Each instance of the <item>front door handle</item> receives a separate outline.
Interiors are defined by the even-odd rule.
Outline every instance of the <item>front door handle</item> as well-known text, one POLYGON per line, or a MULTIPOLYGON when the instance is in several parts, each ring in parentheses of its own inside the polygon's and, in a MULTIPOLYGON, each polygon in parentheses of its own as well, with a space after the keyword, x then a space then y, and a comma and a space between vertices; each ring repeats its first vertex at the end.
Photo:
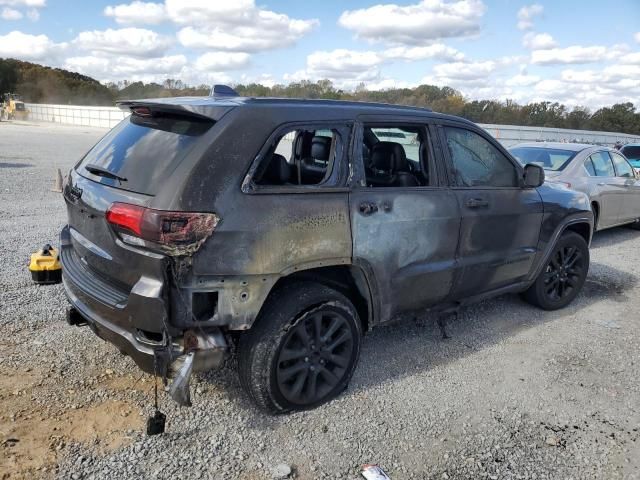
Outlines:
POLYGON ((362 202, 359 206, 359 210, 361 214, 365 216, 370 215, 378 211, 378 205, 372 202, 362 202))
POLYGON ((465 205, 469 208, 474 208, 485 207, 489 205, 489 203, 486 199, 480 198, 471 198, 466 200, 465 205))

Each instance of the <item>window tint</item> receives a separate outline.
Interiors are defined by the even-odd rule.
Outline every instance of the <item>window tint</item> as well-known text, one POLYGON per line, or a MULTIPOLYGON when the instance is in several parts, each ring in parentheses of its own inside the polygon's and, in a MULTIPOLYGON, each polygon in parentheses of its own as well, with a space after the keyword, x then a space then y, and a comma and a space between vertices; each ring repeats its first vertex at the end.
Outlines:
POLYGON ((596 176, 596 172, 590 157, 584 162, 584 166, 590 176, 596 176))
POLYGON ((640 145, 628 145, 623 147, 619 150, 630 160, 640 160, 640 145))
POLYGON ((419 163, 420 158, 419 153, 420 144, 419 131, 409 131, 405 129, 397 128, 388 128, 374 127, 370 129, 379 141, 391 141, 400 144, 405 152, 407 159, 415 163, 419 163))
POLYGON ((524 165, 531 163, 536 164, 542 167, 546 170, 557 171, 563 170, 575 156, 577 152, 569 150, 538 147, 518 147, 509 149, 510 153, 515 156, 518 161, 524 165))
POLYGON ((416 126, 369 126, 365 125, 364 130, 362 151, 366 177, 366 184, 370 187, 412 187, 429 185, 429 171, 430 153, 429 143, 423 128, 416 126))
POLYGON ((607 152, 601 151, 591 155, 591 159, 595 170, 596 176, 607 177, 615 177, 615 171, 613 165, 609 156, 607 152))
POLYGON ((190 152, 193 147, 214 122, 174 115, 162 115, 144 118, 134 114, 126 118, 104 136, 86 155, 77 167, 78 172, 82 175, 104 184, 123 189, 153 195, 180 163, 190 152), (85 166, 100 167, 127 180, 119 180, 106 176, 98 176, 88 171, 85 166))
POLYGON ((634 178, 634 176, 632 168, 626 160, 620 155, 614 152, 609 152, 613 160, 618 177, 634 178))
POLYGON ((474 132, 462 128, 444 127, 448 148, 451 156, 456 184, 460 186, 472 187, 477 186, 510 187, 518 186, 517 171, 511 161, 486 139, 474 132))
POLYGON ((335 158, 342 153, 342 143, 338 129, 324 129, 320 130, 301 128, 297 128, 285 132, 276 139, 267 152, 260 164, 254 177, 255 183, 259 185, 280 186, 318 185, 326 182, 331 175, 335 158))

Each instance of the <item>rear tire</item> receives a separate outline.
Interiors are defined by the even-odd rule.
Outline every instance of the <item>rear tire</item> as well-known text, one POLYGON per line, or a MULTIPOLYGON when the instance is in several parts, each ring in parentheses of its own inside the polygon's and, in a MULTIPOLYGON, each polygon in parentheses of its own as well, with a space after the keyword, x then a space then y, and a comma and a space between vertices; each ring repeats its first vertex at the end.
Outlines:
POLYGON ((359 357, 362 333, 362 327, 355 307, 344 295, 326 286, 312 282, 301 282, 287 285, 270 295, 253 327, 241 335, 238 345, 238 367, 240 380, 243 387, 257 405, 270 413, 283 413, 291 411, 310 409, 333 399, 347 387, 354 371, 359 357))
POLYGON ((587 276, 589 265, 589 252, 587 243, 582 236, 573 232, 566 232, 560 238, 554 247, 551 256, 531 287, 523 293, 523 298, 528 302, 545 310, 554 310, 562 308, 569 304, 578 294, 582 288, 587 276))

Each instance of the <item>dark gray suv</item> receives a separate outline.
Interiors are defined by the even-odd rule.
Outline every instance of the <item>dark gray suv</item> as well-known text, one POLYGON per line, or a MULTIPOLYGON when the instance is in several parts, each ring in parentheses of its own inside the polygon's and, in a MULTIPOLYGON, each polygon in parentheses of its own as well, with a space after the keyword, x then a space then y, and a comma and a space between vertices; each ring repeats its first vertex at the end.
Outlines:
POLYGON ((188 380, 189 373, 219 367, 232 343, 236 345, 240 379, 253 401, 267 410, 280 412, 314 407, 338 395, 347 385, 357 364, 363 333, 408 311, 452 311, 467 303, 508 292, 521 292, 526 300, 548 310, 565 307, 580 291, 588 271, 593 218, 587 196, 555 184, 544 184, 544 173, 538 165, 522 166, 491 136, 471 122, 419 108, 364 103, 312 100, 239 98, 222 89, 225 95, 120 102, 132 114, 108 133, 70 172, 64 190, 69 222, 60 235, 64 286, 71 304, 70 323, 87 323, 96 334, 117 346, 147 372, 188 380))

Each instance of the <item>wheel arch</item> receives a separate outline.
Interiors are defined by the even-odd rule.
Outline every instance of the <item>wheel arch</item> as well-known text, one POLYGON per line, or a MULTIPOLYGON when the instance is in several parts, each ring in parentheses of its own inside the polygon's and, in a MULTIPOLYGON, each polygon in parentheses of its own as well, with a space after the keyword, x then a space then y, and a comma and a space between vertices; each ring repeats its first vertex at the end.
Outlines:
POLYGON ((528 278, 528 285, 532 284, 538 276, 548 261, 558 241, 565 232, 570 231, 578 234, 584 238, 589 247, 593 233, 593 215, 591 211, 586 211, 566 218, 557 226, 551 238, 547 243, 542 253, 539 258, 539 262, 533 270, 528 278))
POLYGON ((368 277, 363 269, 354 265, 331 265, 295 271, 278 279, 271 289, 264 303, 268 301, 269 296, 286 285, 301 281, 312 281, 335 289, 350 299, 357 311, 364 333, 373 326, 375 309, 373 305, 373 298, 368 277))
MULTIPOLYGON (((566 232, 571 231, 577 233, 582 236, 588 245, 590 245, 592 234, 592 226, 587 222, 575 222, 567 225, 563 230, 560 236, 566 232)), ((596 219, 595 212, 594 214, 594 229, 596 219)))
POLYGON ((594 200, 592 201, 591 202, 591 206, 594 218, 593 219, 593 230, 596 231, 598 227, 598 223, 600 215, 600 205, 598 201, 594 200))

